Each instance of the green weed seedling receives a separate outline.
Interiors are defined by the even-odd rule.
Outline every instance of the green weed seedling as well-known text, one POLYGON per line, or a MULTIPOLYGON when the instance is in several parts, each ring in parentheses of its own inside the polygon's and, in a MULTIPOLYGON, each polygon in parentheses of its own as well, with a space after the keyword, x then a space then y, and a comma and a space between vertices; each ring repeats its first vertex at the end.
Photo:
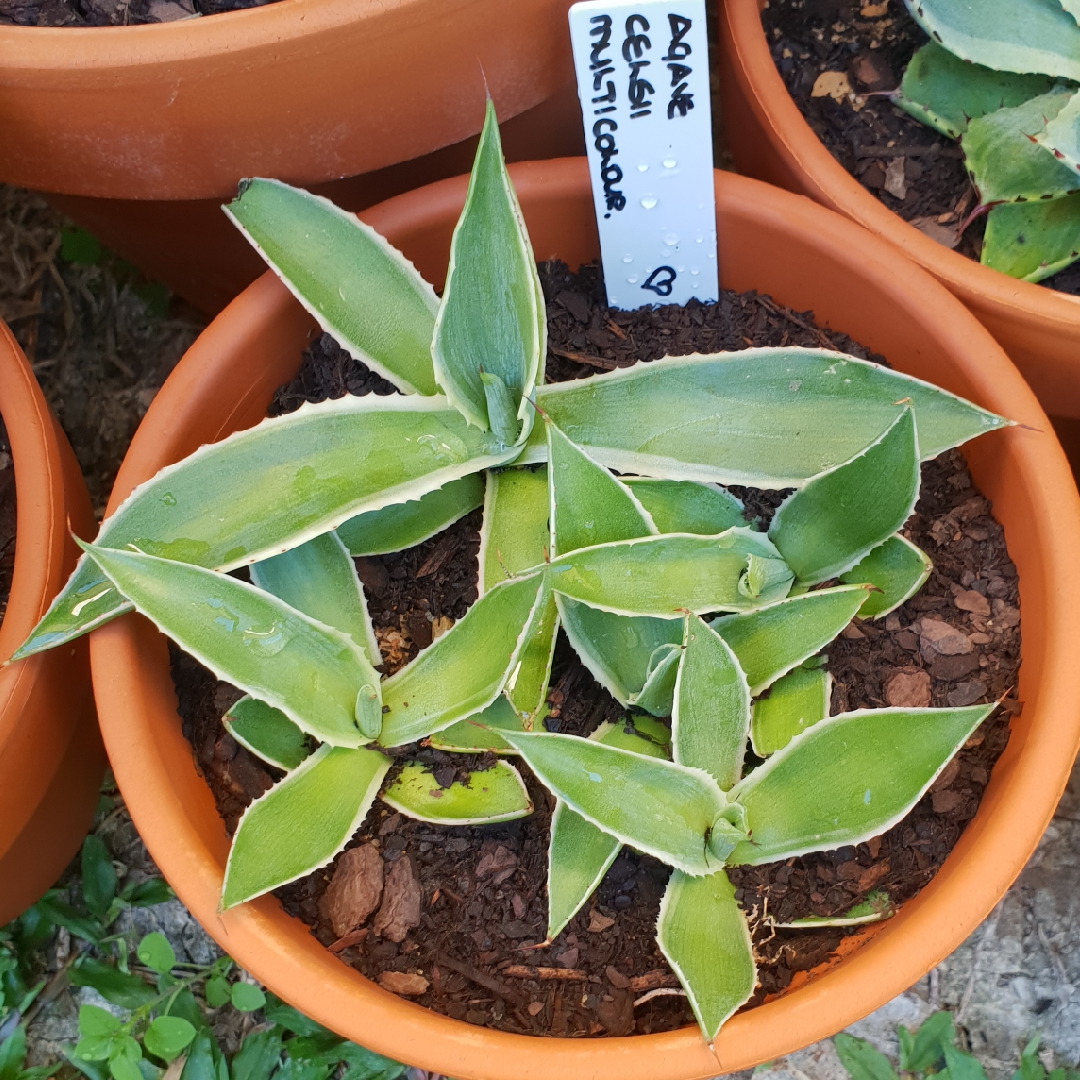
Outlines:
POLYGON ((974 214, 988 212, 981 263, 1026 281, 1038 282, 1080 259, 1080 66, 1080 7, 1072 0, 991 0, 974 6, 962 0, 905 0, 909 11, 933 39, 912 57, 893 101, 921 121, 959 142, 980 202, 974 214))
POLYGON ((415 819, 458 825, 505 821, 533 810, 513 757, 521 757, 558 798, 550 841, 550 935, 555 936, 585 901, 624 842, 656 855, 674 867, 658 935, 709 1039, 753 990, 755 971, 748 931, 723 868, 853 843, 882 831, 905 814, 991 708, 868 711, 828 718, 828 682, 820 651, 858 614, 879 618, 917 592, 931 570, 928 557, 899 534, 918 497, 921 461, 1008 422, 933 386, 871 363, 820 349, 781 348, 670 358, 571 383, 543 385, 546 317, 536 265, 489 106, 441 298, 382 236, 325 200, 271 180, 249 180, 226 211, 325 330, 402 393, 330 400, 263 423, 204 448, 141 485, 105 524, 19 657, 64 643, 134 608, 203 664, 247 694, 224 719, 233 737, 287 776, 248 808, 235 832, 220 902, 235 906, 329 863, 362 823, 376 797, 415 819), (403 549, 483 505, 478 599, 465 616, 402 669, 385 679, 354 557, 403 549), (587 668, 634 716, 583 739, 544 734, 543 720, 556 633, 561 627, 587 668), (444 789, 403 752, 387 754, 423 741, 447 751, 496 751, 498 763, 444 789), (793 489, 764 533, 747 525, 729 484, 793 489), (747 739, 768 762, 744 775, 747 739), (224 572, 249 566, 250 583, 224 572))

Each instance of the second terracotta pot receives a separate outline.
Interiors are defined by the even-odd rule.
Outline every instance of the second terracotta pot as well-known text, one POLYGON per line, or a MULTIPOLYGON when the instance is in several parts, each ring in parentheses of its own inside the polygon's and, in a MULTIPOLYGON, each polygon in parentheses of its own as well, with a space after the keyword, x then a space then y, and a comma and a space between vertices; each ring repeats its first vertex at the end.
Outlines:
MULTIPOLYGON (((91 695, 88 649, 83 641, 0 669, 0 926, 37 900, 57 878, 76 851, 93 817, 105 762, 91 695)), ((88 494, 70 446, 53 419, 25 357, 7 327, 0 322, 0 409, 8 437, 15 474, 17 527, 14 574, 0 633, 0 662, 7 659, 29 633, 73 570, 78 553, 69 531, 92 539, 95 527, 88 494)))
POLYGON ((886 208, 837 162, 807 124, 776 69, 759 19, 764 0, 721 0, 720 7, 720 49, 718 59, 723 116, 727 139, 739 171, 807 196, 871 229, 929 271, 969 308, 1008 353, 1056 424, 1076 467, 1080 467, 1080 298, 1005 276, 935 242, 886 208))
MULTIPOLYGON (((195 916, 236 961, 299 1009, 343 1035, 400 1060, 466 1080, 692 1080, 752 1066, 832 1034, 907 988, 960 943, 996 904, 1033 851, 1065 786, 1080 734, 1074 658, 1080 645, 1080 615, 1073 600, 1080 586, 1080 501, 1063 455, 1032 393, 985 329, 931 277, 864 229, 803 199, 737 175, 715 174, 721 283, 740 292, 755 288, 882 353, 901 371, 935 382, 1023 425, 976 440, 964 449, 976 483, 992 503, 1018 571, 1024 622, 1019 696, 1025 703, 975 817, 933 881, 892 920, 851 941, 854 949, 783 996, 731 1019, 710 1053, 696 1028, 631 1038, 541 1039, 507 1034, 449 1019, 386 992, 334 957, 270 895, 220 914, 217 904, 230 840, 181 731, 165 640, 146 620, 130 615, 95 632, 91 639, 93 674, 105 740, 127 805, 154 859, 195 916)), ((117 479, 110 507, 161 468, 209 442, 260 421, 277 385, 292 377, 316 328, 284 287, 269 273, 246 290, 203 334, 174 371, 144 419, 117 479)), ((580 159, 510 167, 537 256, 562 259, 573 267, 596 257, 598 246, 586 164, 580 159)), ((443 282, 453 226, 464 202, 467 180, 458 177, 389 201, 362 215, 401 249, 437 287, 443 282)))

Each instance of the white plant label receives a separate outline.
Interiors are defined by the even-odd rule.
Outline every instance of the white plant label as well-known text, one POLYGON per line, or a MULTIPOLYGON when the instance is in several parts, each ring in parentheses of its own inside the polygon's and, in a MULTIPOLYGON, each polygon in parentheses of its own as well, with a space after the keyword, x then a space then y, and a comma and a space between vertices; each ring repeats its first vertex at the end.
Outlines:
POLYGON ((719 299, 714 201, 709 73, 704 0, 584 0, 569 8, 569 21, 609 306, 628 310, 651 304, 684 304, 693 297, 707 303, 719 299))

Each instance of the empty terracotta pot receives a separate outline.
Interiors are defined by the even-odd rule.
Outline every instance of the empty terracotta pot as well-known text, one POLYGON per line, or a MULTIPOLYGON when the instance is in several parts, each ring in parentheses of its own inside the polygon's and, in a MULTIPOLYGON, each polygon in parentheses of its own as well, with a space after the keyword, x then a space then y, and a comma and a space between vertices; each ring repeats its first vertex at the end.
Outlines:
POLYGON ((1014 361, 1057 427, 1075 467, 1080 468, 1080 299, 991 270, 933 241, 886 208, 833 158, 800 114, 773 63, 760 20, 761 0, 724 0, 720 5, 720 50, 718 60, 723 115, 727 139, 740 172, 805 195, 871 229, 933 274, 976 315, 1014 361))
MULTIPOLYGON (((908 987, 958 945, 998 901, 1033 851, 1065 785, 1080 736, 1080 712, 1074 675, 1080 620, 1073 598, 1080 583, 1080 502, 1065 459, 1034 396, 1001 350, 967 310, 931 277, 880 239, 810 201, 737 175, 715 174, 721 283, 728 289, 757 289, 884 354, 894 366, 1010 416, 1024 425, 981 438, 964 448, 974 479, 992 503, 1018 570, 1024 622, 1019 697, 1025 702, 976 816, 933 881, 893 919, 848 942, 846 954, 778 998, 729 1020, 710 1054, 697 1028, 631 1038, 541 1039, 507 1034, 449 1019, 380 989, 332 955, 270 895, 220 914, 217 904, 230 841, 181 731, 165 640, 145 619, 127 615, 92 634, 92 667, 103 732, 125 801, 155 860, 200 922, 237 961, 290 1003, 340 1033, 391 1057, 466 1080, 687 1080, 750 1067, 837 1031, 908 987)), ((208 441, 259 422, 276 387, 293 375, 316 328, 284 287, 268 273, 243 293, 201 336, 176 369, 147 413, 118 476, 110 507, 115 508, 134 486, 208 441)), ((558 257, 573 266, 597 257, 598 246, 586 163, 575 159, 512 166, 511 171, 538 258, 558 257)), ((445 274, 452 229, 465 199, 463 176, 390 200, 362 216, 400 248, 438 288, 445 274)))
MULTIPOLYGON (((81 642, 0 669, 0 926, 37 900, 54 882, 78 848, 92 821, 105 762, 93 706, 87 647, 81 642)), ((17 509, 15 564, 7 608, 0 626, 0 661, 6 660, 23 641, 63 585, 74 566, 78 552, 69 530, 92 539, 95 526, 89 498, 71 448, 51 415, 29 365, 7 327, 0 322, 0 407, 14 462, 17 509)))

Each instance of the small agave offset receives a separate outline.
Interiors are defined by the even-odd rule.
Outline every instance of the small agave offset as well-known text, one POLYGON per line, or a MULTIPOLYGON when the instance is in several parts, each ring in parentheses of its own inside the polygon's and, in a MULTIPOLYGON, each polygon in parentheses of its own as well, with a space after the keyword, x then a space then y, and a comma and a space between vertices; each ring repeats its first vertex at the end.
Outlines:
POLYGON ((441 298, 381 236, 324 200, 273 181, 250 180, 226 211, 323 328, 403 392, 310 404, 200 450, 141 485, 102 527, 66 587, 17 655, 57 646, 133 608, 245 695, 224 719, 232 736, 286 776, 247 809, 234 836, 221 899, 227 909, 328 864, 360 826, 377 796, 402 813, 435 823, 484 824, 529 815, 533 805, 512 757, 524 761, 556 799, 550 840, 549 935, 555 937, 585 902, 624 843, 656 856, 673 867, 657 934, 709 1040, 752 992, 756 975, 748 928, 724 869, 859 842, 900 820, 993 707, 863 711, 829 717, 829 681, 820 652, 855 616, 880 617, 917 592, 931 570, 928 557, 899 534, 917 499, 921 461, 1008 422, 933 386, 839 353, 792 348, 670 358, 569 384, 542 386, 546 315, 533 253, 503 160, 490 104, 441 298), (352 557, 396 551, 418 543, 483 504, 478 599, 463 618, 401 670, 386 678, 352 557), (588 669, 628 709, 627 721, 580 738, 546 733, 543 724, 555 637, 561 626, 588 669), (392 750, 424 741, 448 751, 495 750, 499 764, 443 789, 409 756, 387 784, 392 750), (793 489, 765 533, 752 529, 723 483, 793 489), (746 772, 747 740, 765 764, 746 772), (222 572, 246 565, 250 583, 222 572))
POLYGON ((981 256, 982 264, 1033 283, 1055 274, 1080 257, 1080 1, 1064 0, 905 0, 910 13, 933 39, 913 55, 893 100, 908 113, 951 138, 958 139, 980 204, 975 213, 989 211, 981 256))

